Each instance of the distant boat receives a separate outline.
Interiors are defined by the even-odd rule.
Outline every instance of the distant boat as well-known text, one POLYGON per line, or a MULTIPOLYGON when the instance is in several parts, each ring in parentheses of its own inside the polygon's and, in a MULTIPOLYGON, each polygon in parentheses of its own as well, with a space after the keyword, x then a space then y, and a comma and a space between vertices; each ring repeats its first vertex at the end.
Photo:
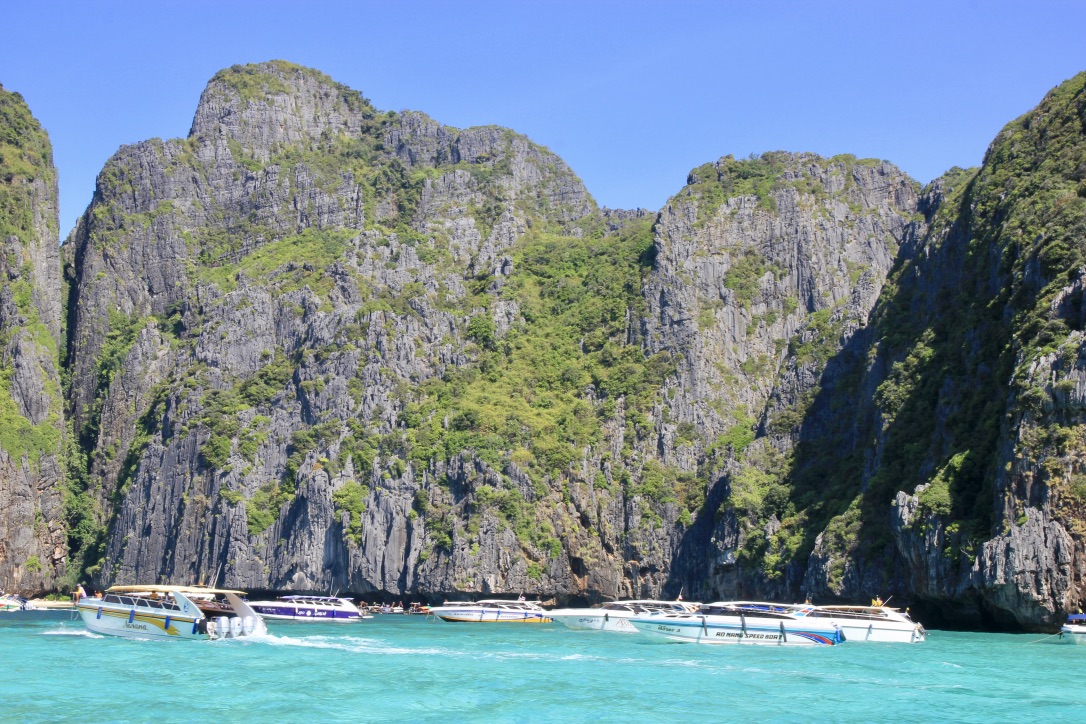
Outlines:
POLYGON ((807 615, 816 608, 810 605, 751 602, 718 602, 702 606, 696 613, 672 614, 631 618, 630 623, 639 631, 655 637, 678 642, 708 644, 778 645, 834 645, 842 642, 844 638, 840 629, 827 620, 812 618, 807 615))
POLYGON ((1086 643, 1086 614, 1079 613, 1069 615, 1067 621, 1061 628, 1059 635, 1059 641, 1063 643, 1076 644, 1082 644, 1086 643))
POLYGON ((441 606, 431 608, 431 613, 447 622, 510 623, 551 623, 551 619, 538 601, 508 600, 489 599, 476 602, 448 602, 441 606))
POLYGON ((160 585, 114 586, 101 596, 80 598, 76 606, 88 630, 100 634, 146 639, 225 639, 267 634, 266 624, 242 599, 243 592, 232 590, 160 585), (213 619, 202 609, 209 609, 220 614, 213 619))
POLYGON ((917 643, 926 641, 926 631, 922 625, 911 620, 908 614, 897 609, 884 606, 862 606, 828 605, 815 607, 807 616, 814 619, 824 619, 841 629, 847 642, 865 641, 874 642, 917 643))
POLYGON ((11 594, 6 594, 0 590, 0 612, 7 612, 31 610, 35 608, 27 599, 11 594))
POLYGON ((365 617, 349 598, 294 595, 281 597, 274 601, 257 601, 247 603, 251 608, 266 619, 322 622, 323 621, 335 621, 339 622, 358 621, 365 617))
POLYGON ((599 607, 555 609, 548 611, 547 615, 557 622, 571 629, 598 630, 626 633, 637 633, 637 629, 630 623, 630 619, 636 616, 642 617, 657 614, 684 614, 698 610, 701 604, 695 602, 645 600, 624 600, 605 603, 599 607))

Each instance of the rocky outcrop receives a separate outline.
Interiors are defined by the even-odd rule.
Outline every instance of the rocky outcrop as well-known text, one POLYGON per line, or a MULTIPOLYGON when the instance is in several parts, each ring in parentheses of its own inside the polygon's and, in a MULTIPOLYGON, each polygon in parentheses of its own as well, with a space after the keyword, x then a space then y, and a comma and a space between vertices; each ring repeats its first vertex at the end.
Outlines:
POLYGON ((823 431, 815 433, 800 465, 812 470, 836 468, 857 497, 829 523, 814 552, 822 568, 808 571, 806 587, 817 593, 853 598, 892 590, 955 625, 1045 629, 1082 603, 1080 458, 1082 441, 1083 323, 1079 301, 1086 203, 1082 190, 1084 75, 1053 89, 1038 108, 1008 125, 989 149, 980 170, 953 170, 926 190, 919 203, 925 219, 913 226, 872 318, 870 345, 848 368, 859 386, 871 395, 825 394, 824 409, 840 408, 823 431))
MULTIPOLYGON (((887 164, 782 154, 700 168, 664 212, 598 210, 579 181, 559 159, 505 128, 450 129, 419 113, 380 113, 358 95, 311 70, 274 63, 224 70, 205 90, 189 139, 122 148, 102 173, 94 202, 69 241, 73 345, 84 357, 73 366, 72 411, 89 455, 88 482, 107 541, 99 580, 201 579, 252 588, 377 592, 534 591, 540 595, 594 598, 704 589, 699 536, 731 484, 726 474, 758 466, 739 449, 713 444, 729 430, 764 428, 756 445, 768 448, 768 417, 818 385, 820 364, 804 357, 815 342, 836 350, 866 318, 916 200, 913 184, 887 164), (807 324, 819 312, 834 325, 832 334, 807 324), (651 262, 652 274, 639 290, 641 269, 651 262)), ((746 539, 739 517, 729 513, 730 539, 746 539)))
POLYGON ((378 113, 359 95, 306 68, 271 63, 223 71, 208 83, 188 139, 126 146, 102 170, 94 201, 69 240, 73 418, 89 454, 88 483, 107 540, 100 582, 135 579, 216 580, 248 587, 401 591, 478 586, 500 589, 548 586, 540 565, 518 550, 508 515, 480 509, 473 486, 511 494, 520 479, 515 508, 540 495, 515 468, 481 460, 469 449, 455 456, 409 461, 404 418, 419 401, 416 387, 474 365, 484 343, 472 320, 499 337, 522 321, 517 303, 498 294, 513 265, 507 250, 530 230, 576 239, 603 226, 595 205, 565 163, 522 137, 502 128, 450 129, 416 113, 378 113), (471 517, 471 535, 456 532, 471 517))
POLYGON ((729 157, 693 170, 686 189, 669 201, 656 225, 655 264, 646 286, 645 344, 652 350, 666 350, 681 361, 662 398, 671 418, 661 431, 660 454, 684 469, 712 468, 706 505, 685 540, 676 582, 693 596, 711 600, 753 594, 794 597, 796 571, 781 570, 790 562, 778 553, 762 551, 758 561, 750 560, 750 547, 770 545, 781 535, 791 481, 788 463, 800 431, 816 393, 834 384, 838 371, 829 361, 860 342, 855 335, 864 328, 917 206, 917 185, 892 165, 846 157, 825 159, 809 154, 774 153, 741 162, 729 157), (698 431, 683 444, 679 431, 698 431))
POLYGON ((0 588, 31 594, 53 589, 65 571, 67 540, 64 519, 62 448, 63 417, 58 350, 61 303, 58 249, 58 210, 56 176, 49 139, 19 94, 0 89, 0 277, 3 281, 0 291, 0 588))
POLYGON ((0 292, 3 420, 15 420, 0 452, 0 583, 26 591, 56 585, 73 542, 72 566, 100 586, 122 581, 206 582, 246 588, 382 595, 525 592, 544 597, 589 600, 624 597, 863 599, 888 594, 946 624, 1020 628, 1048 627, 1082 602, 1086 369, 1083 359, 1083 77, 1070 80, 996 138, 980 170, 953 170, 924 190, 888 162, 779 152, 700 165, 661 211, 600 209, 565 162, 511 130, 490 126, 456 130, 417 112, 388 113, 317 71, 278 61, 220 71, 203 92, 188 138, 124 146, 102 169, 92 203, 63 248, 70 426, 67 511, 61 509, 60 304, 55 271, 55 197, 46 141, 5 176, 5 192, 26 210, 0 265, 10 281, 0 292))

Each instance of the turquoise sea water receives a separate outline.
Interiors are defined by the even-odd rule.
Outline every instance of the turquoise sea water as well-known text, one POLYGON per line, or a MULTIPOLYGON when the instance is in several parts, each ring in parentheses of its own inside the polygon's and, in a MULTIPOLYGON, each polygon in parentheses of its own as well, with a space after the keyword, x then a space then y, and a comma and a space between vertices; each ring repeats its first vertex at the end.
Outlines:
POLYGON ((557 625, 450 624, 411 616, 378 616, 365 622, 342 624, 271 623, 267 639, 209 642, 136 641, 88 634, 79 620, 0 620, 0 721, 304 721, 617 721, 976 721, 1086 721, 1086 648, 1038 642, 1043 636, 934 632, 921 645, 845 644, 835 647, 704 646, 656 642, 643 636, 571 631, 557 625))

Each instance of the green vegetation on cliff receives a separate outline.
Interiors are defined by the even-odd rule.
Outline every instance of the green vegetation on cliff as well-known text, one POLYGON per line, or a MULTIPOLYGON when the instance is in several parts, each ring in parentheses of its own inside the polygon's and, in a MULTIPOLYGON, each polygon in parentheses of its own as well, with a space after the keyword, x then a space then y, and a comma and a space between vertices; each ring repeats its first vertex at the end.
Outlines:
MULTIPOLYGON (((51 238, 39 239, 40 233, 55 234, 56 222, 47 209, 56 207, 55 184, 51 145, 47 135, 33 116, 19 93, 6 91, 0 85, 0 245, 0 273, 4 280, 4 293, 9 295, 20 318, 7 320, 0 328, 0 348, 6 355, 11 353, 9 346, 16 334, 27 344, 36 346, 42 356, 58 364, 57 344, 44 319, 37 298, 42 292, 38 285, 48 285, 56 280, 36 279, 32 259, 37 247, 53 242, 51 238), (35 214, 42 220, 40 228, 35 225, 35 214)), ((27 458, 35 468, 41 455, 57 455, 59 451, 61 421, 60 388, 56 380, 42 374, 41 382, 51 401, 49 417, 34 425, 20 411, 11 391, 13 368, 6 358, 0 366, 0 445, 15 460, 27 458)))
MULTIPOLYGON (((423 397, 408 411, 408 428, 414 432, 411 456, 417 459, 449 456, 468 448, 500 470, 507 456, 537 479, 563 476, 584 447, 598 443, 601 425, 614 414, 614 402, 625 396, 630 413, 643 412, 671 367, 666 355, 646 360, 638 346, 627 343, 627 311, 640 312, 641 262, 652 242, 649 224, 640 224, 617 236, 582 239, 530 233, 511 250, 515 269, 496 294, 502 299, 516 304, 525 321, 497 337, 488 310, 473 319, 467 331, 480 349, 477 366, 449 372, 444 379, 423 384, 423 397), (590 384, 603 403, 595 406, 585 393, 590 384), (448 430, 441 422, 449 418, 448 430)), ((484 296, 479 299, 485 310, 492 302, 484 296)), ((482 279, 479 286, 486 286, 494 280, 482 279)))
MULTIPOLYGON (((1002 532, 993 498, 998 477, 1012 470, 1000 445, 1013 421, 1023 421, 1016 454, 1027 461, 1058 455, 1061 446, 1042 442, 1080 422, 1078 412, 1066 417, 1052 408, 1063 377, 1076 369, 1082 330, 1080 271, 1086 255, 1086 73, 1058 86, 1038 107, 1007 126, 991 146, 982 168, 971 172, 954 169, 927 191, 936 204, 917 251, 902 258, 888 279, 871 323, 874 345, 871 354, 844 353, 829 361, 840 381, 820 390, 813 409, 820 421, 815 431, 803 436, 782 476, 788 487, 787 508, 795 511, 769 543, 752 539, 752 563, 779 573, 790 560, 803 561, 814 546, 815 535, 824 530, 823 548, 839 566, 845 558, 879 563, 887 576, 891 537, 889 507, 895 493, 927 486, 919 496, 921 521, 940 520, 946 532, 947 555, 967 566, 982 542, 1002 532), (1064 356, 1048 385, 1037 386, 1029 372, 1041 355, 1064 356), (866 376, 877 384, 873 400, 858 416, 850 403, 866 376)), ((1055 480, 1078 471, 1065 455, 1053 469, 1055 480)))

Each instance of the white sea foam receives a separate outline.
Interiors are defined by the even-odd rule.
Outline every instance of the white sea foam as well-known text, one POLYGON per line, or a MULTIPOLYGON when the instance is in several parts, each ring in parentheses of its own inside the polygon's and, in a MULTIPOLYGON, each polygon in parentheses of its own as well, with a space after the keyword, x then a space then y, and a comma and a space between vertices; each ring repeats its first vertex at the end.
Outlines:
POLYGON ((465 653, 446 649, 429 647, 423 648, 414 648, 391 646, 379 640, 360 637, 340 636, 315 636, 297 637, 268 634, 261 636, 254 636, 237 640, 253 643, 261 643, 274 646, 289 646, 307 648, 337 650, 353 653, 396 655, 461 656, 465 653))
POLYGON ((59 629, 54 629, 41 632, 42 635, 63 636, 76 636, 90 638, 104 638, 103 635, 97 634, 85 629, 76 629, 63 628, 59 629))

